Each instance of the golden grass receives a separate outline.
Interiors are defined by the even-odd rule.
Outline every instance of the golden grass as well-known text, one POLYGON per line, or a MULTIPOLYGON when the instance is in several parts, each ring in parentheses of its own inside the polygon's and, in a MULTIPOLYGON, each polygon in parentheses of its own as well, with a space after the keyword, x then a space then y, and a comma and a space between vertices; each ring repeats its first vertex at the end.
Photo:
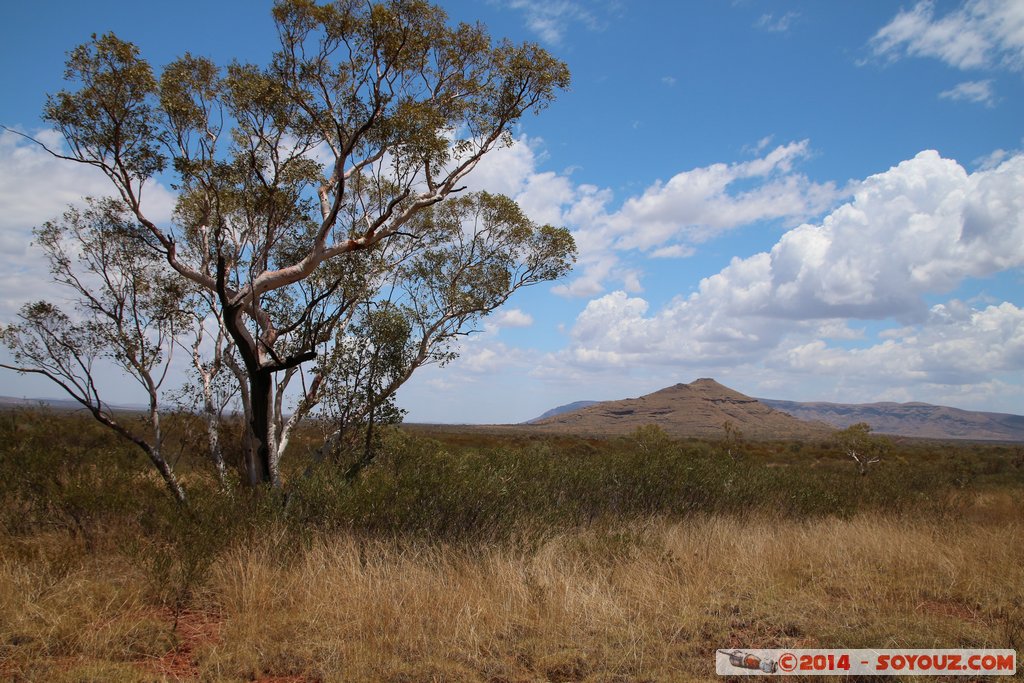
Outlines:
POLYGON ((363 542, 351 537, 324 539, 290 562, 274 557, 273 545, 235 550, 217 564, 208 593, 224 617, 223 644, 207 647, 200 660, 203 671, 239 675, 304 675, 316 680, 394 681, 675 680, 712 677, 713 651, 720 647, 1006 647, 1024 618, 1024 530, 1017 524, 983 527, 862 516, 847 521, 832 519, 800 523, 715 517, 679 522, 648 521, 607 529, 576 530, 551 537, 526 550, 507 547, 467 548, 394 542, 363 542))
MULTIPOLYGON (((1024 529, 1017 512, 1000 521, 956 522, 863 514, 849 519, 788 520, 715 516, 676 521, 654 519, 534 535, 483 547, 404 540, 370 540, 346 533, 321 538, 299 551, 282 552, 283 537, 275 533, 250 547, 235 547, 217 558, 203 587, 190 606, 220 623, 215 634, 190 646, 187 677, 154 674, 153 663, 175 647, 182 633, 171 632, 171 616, 153 605, 148 578, 122 555, 89 553, 61 538, 38 538, 30 548, 5 538, 0 566, 0 678, 20 680, 251 680, 269 676, 312 681, 669 681, 713 679, 713 650, 725 647, 1020 647, 1024 640, 1024 529)), ((1013 503, 995 501, 998 511, 1013 503)))
POLYGON ((78 541, 60 533, 44 533, 27 540, 4 539, 0 552, 0 680, 95 681, 143 681, 134 663, 144 659, 160 657, 175 648, 176 640, 171 623, 157 615, 147 600, 147 579, 121 557, 86 552, 78 541))

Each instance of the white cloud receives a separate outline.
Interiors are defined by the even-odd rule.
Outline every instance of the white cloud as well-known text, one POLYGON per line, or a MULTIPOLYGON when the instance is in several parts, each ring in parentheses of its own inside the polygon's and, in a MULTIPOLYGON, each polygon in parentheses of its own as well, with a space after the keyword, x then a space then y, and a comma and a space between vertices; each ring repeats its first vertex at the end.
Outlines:
POLYGON ((457 346, 458 357, 449 364, 444 367, 444 378, 456 385, 481 381, 500 373, 517 370, 524 371, 531 363, 536 354, 525 349, 508 345, 497 338, 497 327, 487 327, 478 334, 463 338, 457 346))
MULTIPOLYGON (((34 227, 58 216, 68 204, 79 203, 83 196, 99 196, 109 194, 112 189, 108 179, 98 170, 92 167, 58 159, 45 151, 42 147, 11 131, 0 131, 0 204, 5 208, 0 214, 0 228, 7 244, 4 253, 25 254, 28 240, 13 240, 12 235, 29 235, 34 227)), ((62 151, 63 140, 56 131, 45 130, 36 134, 36 139, 51 149, 62 151)))
MULTIPOLYGON (((530 371, 544 381, 570 381, 581 386, 603 386, 612 381, 622 392, 659 387, 668 372, 682 381, 709 374, 727 379, 749 394, 763 386, 762 395, 800 396, 800 383, 827 377, 845 393, 833 398, 869 400, 899 397, 883 388, 891 374, 905 382, 908 399, 982 396, 980 374, 969 375, 949 359, 961 352, 968 359, 991 343, 1012 349, 1014 314, 999 302, 929 308, 924 297, 950 291, 966 278, 982 277, 1024 264, 1024 154, 1002 151, 977 162, 973 173, 934 152, 924 152, 888 170, 849 186, 849 199, 824 217, 789 230, 770 251, 735 260, 718 273, 703 280, 694 294, 678 297, 656 310, 641 296, 643 273, 629 254, 663 259, 690 256, 701 241, 754 220, 810 218, 831 207, 843 191, 810 182, 796 170, 810 152, 806 140, 771 147, 770 135, 759 141, 756 159, 686 170, 625 200, 617 209, 610 189, 572 182, 568 175, 538 171, 543 158, 540 140, 521 137, 513 147, 487 157, 470 181, 474 186, 512 194, 534 219, 573 227, 580 252, 576 278, 553 287, 554 293, 591 299, 568 333, 569 347, 538 362, 538 354, 505 347, 493 336, 503 319, 463 348, 463 356, 446 372, 468 383, 500 370, 530 371), (855 320, 901 320, 903 326, 880 338, 869 336, 855 320), (942 310, 965 311, 960 323, 941 327, 942 310), (984 336, 1002 315, 1000 331, 984 336), (976 382, 969 385, 942 384, 955 379, 976 382)), ((1007 367, 983 382, 1012 387, 1013 355, 1007 350, 1002 365, 991 357, 981 367, 1007 367)), ((509 310, 507 322, 516 321, 518 313, 509 310)))
POLYGON ((481 373, 492 371, 503 367, 505 363, 503 356, 499 351, 493 348, 483 347, 464 354, 460 357, 458 367, 472 372, 481 373))
POLYGON ((601 245, 588 240, 586 232, 576 232, 576 238, 577 246, 580 252, 580 258, 577 265, 577 270, 582 272, 568 282, 554 286, 551 290, 557 295, 570 297, 585 298, 593 297, 605 290, 604 282, 615 268, 617 263, 617 257, 601 245))
POLYGON ((993 382, 999 374, 1024 372, 1024 312, 1010 301, 977 308, 955 300, 929 308, 923 297, 950 291, 967 278, 983 277, 1024 265, 1024 155, 1015 155, 994 168, 969 173, 955 162, 928 151, 861 182, 852 199, 815 224, 805 224, 787 232, 770 251, 735 259, 720 272, 701 281, 698 291, 650 312, 648 301, 620 290, 591 300, 575 321, 569 347, 546 362, 547 367, 568 364, 580 369, 673 367, 707 374, 716 368, 727 376, 741 368, 778 368, 778 373, 794 372, 884 384, 893 380, 936 386, 993 382), (850 324, 849 320, 902 320, 904 325, 875 340, 850 324))
POLYGON ((992 78, 987 80, 962 82, 950 89, 939 93, 939 98, 955 101, 964 101, 982 104, 990 108, 995 106, 996 100, 992 78))
POLYGON ((573 203, 584 197, 585 190, 574 188, 569 174, 538 170, 545 159, 543 151, 543 140, 522 135, 509 146, 497 148, 484 156, 466 179, 466 186, 472 191, 482 190, 511 197, 515 200, 531 220, 543 224, 564 225, 566 221, 565 213, 573 203))
POLYGON ((800 15, 799 13, 790 11, 779 17, 776 17, 770 13, 763 14, 755 24, 755 27, 764 31, 781 33, 786 32, 790 29, 792 24, 800 15))
POLYGON ((862 328, 851 328, 847 321, 838 319, 827 319, 817 322, 815 329, 809 334, 813 337, 822 339, 843 340, 857 340, 865 338, 865 330, 862 328))
POLYGON ((1011 156, 1011 153, 1003 149, 997 149, 973 161, 972 164, 979 170, 990 170, 998 166, 1004 161, 1011 156))
POLYGON ((775 136, 771 135, 763 136, 754 146, 747 145, 743 148, 745 152, 751 152, 754 154, 761 154, 772 142, 775 136))
MULTIPOLYGON (((967 277, 980 277, 1024 264, 1024 156, 1016 156, 992 170, 968 174, 960 165, 929 151, 864 181, 851 202, 840 207, 818 225, 803 225, 785 234, 769 255, 770 295, 760 303, 762 313, 790 318, 839 317, 878 318, 915 315, 923 311, 922 294, 949 291, 967 277)), ((717 277, 732 280, 729 268, 717 277)))
POLYGON ((1024 70, 1024 4, 1016 0, 970 0, 961 7, 941 16, 936 16, 934 2, 928 1, 920 2, 911 9, 902 11, 872 37, 870 45, 875 55, 891 59, 907 56, 936 58, 955 68, 966 69, 1000 66, 1013 70, 1024 70))
POLYGON ((591 30, 601 30, 604 24, 588 9, 582 3, 571 0, 507 0, 506 4, 511 8, 523 12, 527 27, 539 36, 545 42, 556 45, 561 44, 565 34, 573 24, 580 24, 591 30))
POLYGON ((619 211, 609 217, 609 225, 619 248, 652 249, 672 240, 684 239, 693 242, 702 242, 726 230, 761 220, 781 218, 806 218, 828 208, 839 195, 833 184, 818 185, 792 170, 795 162, 807 156, 809 143, 805 140, 777 147, 762 158, 731 164, 716 164, 679 173, 664 183, 656 182, 641 195, 627 200, 619 211), (731 190, 742 181, 756 181, 751 189, 731 190))
MULTIPOLYGON (((38 145, 13 132, 3 130, 0 134, 0 236, 0 325, 14 322, 21 307, 26 303, 42 299, 65 305, 70 292, 52 281, 45 258, 40 250, 32 245, 32 230, 50 220, 59 218, 70 204, 81 205, 84 196, 100 197, 112 194, 113 189, 108 179, 96 168, 54 157, 38 145)), ((140 402, 138 384, 117 380, 118 374, 107 362, 102 362, 97 373, 102 393, 107 400, 126 404, 140 402)), ((29 396, 61 396, 61 389, 40 377, 4 372, 5 393, 29 396)), ((163 223, 170 219, 174 204, 174 196, 162 186, 156 183, 147 185, 144 198, 146 214, 153 220, 163 223)), ((55 131, 45 130, 34 133, 34 137, 51 149, 61 152, 64 139, 55 131)), ((12 362, 7 349, 0 349, 0 354, 5 362, 12 362)))
POLYGON ((544 159, 541 140, 521 135, 510 147, 496 150, 483 159, 466 182, 470 189, 502 193, 511 196, 535 222, 572 227, 579 251, 575 279, 555 286, 553 292, 568 297, 592 297, 606 290, 609 281, 631 292, 642 291, 642 271, 622 265, 616 252, 643 247, 650 255, 662 258, 679 258, 694 254, 694 246, 683 243, 704 240, 716 232, 747 222, 784 215, 808 215, 831 203, 837 194, 831 185, 816 185, 791 172, 795 158, 807 155, 807 142, 780 146, 763 157, 733 165, 720 164, 679 174, 666 185, 656 183, 640 196, 628 199, 623 207, 613 211, 609 206, 613 199, 612 191, 587 184, 574 184, 569 174, 538 170, 544 159), (730 185, 738 182, 753 183, 753 189, 733 195, 729 193, 730 185), (663 211, 668 216, 656 224, 648 214, 663 211), (647 231, 640 244, 634 244, 635 233, 647 231), (709 209, 699 206, 702 200, 717 203, 709 209))
POLYGON ((521 191, 513 197, 531 219, 542 224, 562 225, 564 221, 563 209, 576 200, 577 194, 567 176, 549 172, 534 173, 530 175, 521 191))
MULTIPOLYGON (((640 194, 626 199, 618 210, 609 210, 611 192, 577 188, 573 209, 564 215, 575 234, 580 251, 577 279, 556 289, 558 293, 573 296, 592 296, 605 290, 605 281, 621 274, 615 252, 639 251, 658 258, 688 256, 694 252, 693 246, 736 227, 773 219, 804 220, 831 207, 847 191, 837 189, 834 183, 815 183, 794 170, 795 165, 810 154, 809 142, 805 140, 777 146, 762 156, 748 161, 729 164, 719 163, 678 173, 666 182, 657 181, 640 194)), ((770 136, 759 143, 768 144, 770 136)))
POLYGON ((656 249, 649 253, 652 258, 685 258, 693 255, 696 251, 693 247, 685 245, 675 244, 656 249))
POLYGON ((631 354, 646 353, 652 350, 651 328, 658 326, 658 320, 646 317, 649 305, 641 297, 632 298, 622 291, 617 291, 590 301, 579 315, 572 330, 572 336, 575 342, 573 353, 577 363, 587 364, 595 361, 601 365, 622 365, 628 362, 631 354))
POLYGON ((778 370, 804 373, 842 375, 847 382, 856 381, 858 377, 871 378, 885 377, 889 382, 943 385, 966 385, 989 382, 996 373, 1024 370, 1024 310, 1008 302, 975 310, 960 301, 933 306, 925 323, 901 329, 890 334, 890 338, 865 348, 830 347, 820 339, 778 352, 771 361, 778 370))
POLYGON ((513 141, 512 145, 492 150, 481 159, 466 180, 471 190, 483 190, 493 193, 514 197, 524 190, 529 179, 535 173, 541 159, 539 140, 521 136, 513 141))
POLYGON ((503 309, 493 315, 490 320, 495 325, 500 328, 523 328, 533 326, 534 320, 532 316, 517 308, 511 309, 503 309))
MULTIPOLYGON (((637 250, 659 258, 677 258, 694 254, 694 244, 741 225, 781 218, 797 220, 816 215, 830 206, 843 194, 833 183, 819 184, 794 171, 795 164, 809 155, 809 142, 803 141, 780 145, 756 159, 732 164, 716 164, 679 173, 666 182, 656 182, 639 195, 627 199, 618 210, 611 210, 612 191, 584 184, 575 186, 567 175, 535 171, 539 160, 538 141, 520 138, 513 147, 499 151, 482 161, 471 181, 473 187, 503 192, 514 197, 534 220, 572 227, 580 253, 575 280, 555 286, 554 291, 564 296, 591 297, 605 290, 607 281, 615 281, 631 292, 640 290, 640 273, 634 268, 621 267, 616 252, 637 250)), ((758 144, 767 146, 770 136, 758 144)))
MULTIPOLYGON (((108 179, 98 170, 89 166, 59 159, 46 152, 42 147, 11 131, 0 131, 0 223, 0 320, 11 320, 24 303, 42 298, 58 301, 64 296, 64 291, 49 280, 47 266, 41 252, 31 246, 33 229, 61 215, 69 204, 81 204, 84 196, 103 196, 111 194, 113 189, 108 179)), ((173 196, 159 185, 148 186, 146 194, 147 213, 156 221, 165 221, 170 218, 174 202, 173 196)), ((62 150, 63 138, 54 130, 43 130, 33 136, 52 150, 62 150)))

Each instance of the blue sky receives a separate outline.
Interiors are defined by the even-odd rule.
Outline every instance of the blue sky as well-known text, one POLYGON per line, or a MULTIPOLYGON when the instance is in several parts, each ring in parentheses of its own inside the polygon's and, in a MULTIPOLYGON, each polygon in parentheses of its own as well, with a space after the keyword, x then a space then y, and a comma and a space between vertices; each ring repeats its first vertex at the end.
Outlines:
MULTIPOLYGON (((465 343, 459 362, 420 372, 399 394, 411 421, 516 422, 575 399, 622 399, 707 375, 749 395, 798 400, 919 401, 1007 412, 1024 410, 1024 3, 995 1, 898 3, 551 0, 458 1, 440 2, 454 21, 483 21, 495 36, 539 42, 571 67, 574 85, 547 110, 522 122, 513 147, 495 154, 477 170, 473 185, 510 194, 537 220, 572 228, 581 247, 578 268, 563 282, 521 293, 465 343)), ((60 89, 64 51, 108 29, 136 43, 157 67, 187 50, 218 60, 265 61, 276 41, 267 3, 249 1, 138 3, 40 1, 12 6, 0 31, 0 123, 45 137, 38 115, 46 94, 60 89)), ((101 180, 60 166, 8 133, 0 145, 0 320, 10 320, 21 303, 50 289, 40 259, 27 244, 30 227, 59 213, 65 202, 103 187, 101 180)), ((2 394, 56 396, 47 386, 5 373, 2 394)), ((131 400, 129 389, 111 382, 116 400, 131 400)))

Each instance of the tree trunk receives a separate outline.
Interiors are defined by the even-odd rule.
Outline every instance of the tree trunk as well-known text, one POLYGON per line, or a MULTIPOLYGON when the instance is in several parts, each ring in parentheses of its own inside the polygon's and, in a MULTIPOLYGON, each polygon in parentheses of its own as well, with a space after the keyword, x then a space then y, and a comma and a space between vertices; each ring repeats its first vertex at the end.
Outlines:
POLYGON ((185 492, 170 466, 159 452, 151 448, 145 449, 151 460, 161 474, 166 486, 179 504, 186 504, 187 501, 185 492))
POLYGON ((204 409, 207 431, 208 445, 211 459, 214 465, 220 487, 223 491, 227 491, 229 487, 223 453, 220 441, 219 431, 221 419, 219 412, 211 399, 207 397, 205 402, 204 409))
POLYGON ((155 446, 144 439, 132 433, 97 406, 71 394, 87 408, 97 421, 112 429, 116 433, 135 444, 145 452, 162 477, 166 486, 178 503, 183 505, 187 503, 187 497, 171 466, 162 455, 159 444, 155 446))
POLYGON ((252 440, 246 455, 246 465, 248 481, 251 486, 266 484, 278 485, 272 474, 270 434, 271 424, 271 401, 273 374, 267 369, 262 369, 250 374, 250 401, 252 414, 249 426, 252 440))

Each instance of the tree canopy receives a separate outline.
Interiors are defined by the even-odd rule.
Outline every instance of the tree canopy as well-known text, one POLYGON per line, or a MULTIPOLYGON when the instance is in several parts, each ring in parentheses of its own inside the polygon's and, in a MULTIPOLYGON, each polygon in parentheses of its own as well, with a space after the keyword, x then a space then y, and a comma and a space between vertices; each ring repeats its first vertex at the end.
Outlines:
MULTIPOLYGON (((272 8, 280 43, 266 65, 234 62, 224 67, 188 52, 156 73, 134 45, 108 32, 69 52, 66 73, 68 88, 48 98, 43 117, 63 134, 67 147, 52 154, 100 169, 110 181, 114 198, 90 200, 88 211, 74 210, 36 232, 60 281, 72 288, 81 305, 71 317, 43 301, 24 308, 21 321, 2 332, 22 371, 45 373, 101 418, 112 419, 89 376, 81 386, 69 379, 89 369, 88 354, 109 353, 148 389, 156 426, 161 387, 151 376, 176 345, 191 350, 202 405, 214 430, 225 392, 239 394, 246 418, 244 482, 280 485, 279 462, 295 424, 316 409, 346 426, 394 413, 393 395, 419 366, 450 361, 458 351, 454 342, 521 288, 562 277, 575 259, 575 244, 565 228, 535 225, 510 198, 465 190, 464 181, 484 155, 511 141, 511 127, 527 113, 542 111, 569 82, 568 68, 536 45, 494 41, 480 24, 450 26, 442 9, 421 0, 342 0, 322 5, 310 0, 279 0, 272 8), (87 326, 125 327, 137 337, 125 342, 114 332, 98 332, 74 349, 49 347, 44 340, 65 337, 74 317, 87 326), (158 178, 178 191, 173 220, 161 222, 149 211, 147 189, 158 178), (76 277, 76 266, 56 247, 58 236, 78 243, 83 254, 96 245, 116 250, 83 265, 93 278, 76 277)), ((213 435, 210 455, 223 472, 213 435)))

